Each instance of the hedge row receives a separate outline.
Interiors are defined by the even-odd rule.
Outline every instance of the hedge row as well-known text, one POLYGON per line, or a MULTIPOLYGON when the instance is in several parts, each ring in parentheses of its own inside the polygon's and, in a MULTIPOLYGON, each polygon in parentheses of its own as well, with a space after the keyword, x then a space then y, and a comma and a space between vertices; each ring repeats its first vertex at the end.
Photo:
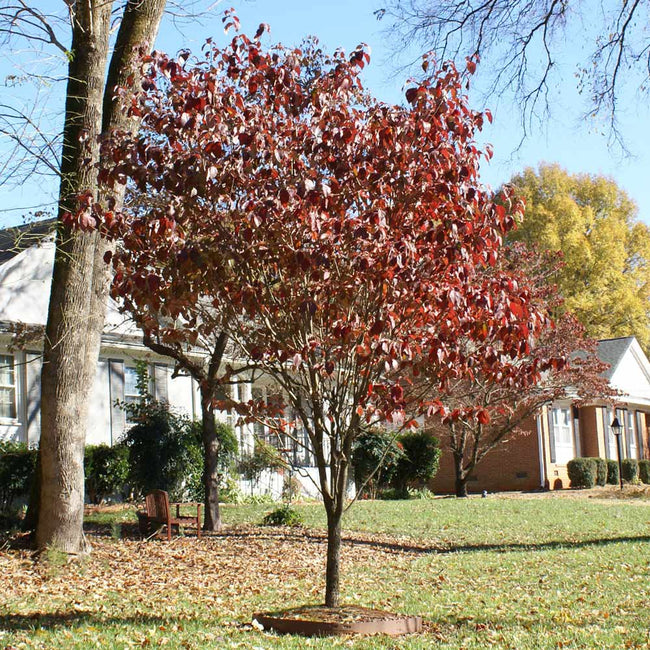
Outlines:
MULTIPOLYGON (((591 488, 596 485, 603 486, 607 484, 617 485, 620 481, 618 461, 610 459, 606 460, 601 458, 579 457, 568 462, 567 469, 571 487, 580 488, 591 488)), ((650 485, 650 460, 623 459, 621 463, 622 478, 625 482, 632 483, 642 482, 650 485)))

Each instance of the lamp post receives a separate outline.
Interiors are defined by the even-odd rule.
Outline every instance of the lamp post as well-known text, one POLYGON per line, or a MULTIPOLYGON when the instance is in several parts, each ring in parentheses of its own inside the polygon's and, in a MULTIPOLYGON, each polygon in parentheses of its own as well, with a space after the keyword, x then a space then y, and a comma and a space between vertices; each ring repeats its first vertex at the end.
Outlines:
POLYGON ((619 473, 620 489, 623 490, 622 464, 621 457, 621 436, 623 428, 623 425, 619 422, 616 416, 613 421, 610 426, 611 426, 612 431, 616 438, 617 456, 618 461, 619 473))

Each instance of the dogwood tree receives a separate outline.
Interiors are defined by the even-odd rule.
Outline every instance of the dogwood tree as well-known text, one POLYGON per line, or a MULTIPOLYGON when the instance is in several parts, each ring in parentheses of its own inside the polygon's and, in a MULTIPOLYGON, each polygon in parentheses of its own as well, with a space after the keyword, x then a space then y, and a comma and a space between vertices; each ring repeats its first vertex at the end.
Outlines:
MULTIPOLYGON (((239 356, 249 359, 281 389, 287 408, 275 425, 295 438, 295 420, 307 437, 318 468, 318 482, 327 516, 328 536, 325 601, 328 606, 338 606, 340 590, 341 517, 345 507, 352 443, 363 430, 380 422, 392 422, 397 429, 416 425, 416 415, 445 411, 442 402, 427 395, 432 385, 442 390, 454 379, 480 371, 490 375, 515 373, 523 341, 540 329, 547 316, 530 307, 530 290, 504 273, 488 275, 480 270, 497 262, 503 237, 522 208, 505 189, 497 199, 478 184, 479 151, 473 137, 487 116, 469 109, 463 89, 466 76, 447 63, 422 82, 408 84, 405 106, 385 105, 366 96, 358 74, 370 58, 365 48, 325 55, 313 43, 304 50, 262 47, 263 25, 253 39, 238 34, 225 49, 208 42, 201 62, 157 54, 145 60, 149 69, 141 92, 125 93, 130 113, 143 121, 139 135, 118 134, 104 145, 112 163, 101 172, 107 186, 128 183, 151 197, 151 208, 140 213, 114 212, 91 201, 76 220, 81 227, 97 228, 122 242, 112 261, 116 273, 112 292, 141 313, 141 324, 164 317, 191 339, 202 322, 196 305, 211 306, 239 356), (458 340, 483 340, 494 336, 500 341, 499 353, 478 355, 458 340), (129 250, 148 248, 144 264, 129 265, 129 250)), ((483 419, 489 416, 479 404, 462 408, 462 416, 483 419)), ((248 416, 258 407, 251 402, 237 407, 248 416)))

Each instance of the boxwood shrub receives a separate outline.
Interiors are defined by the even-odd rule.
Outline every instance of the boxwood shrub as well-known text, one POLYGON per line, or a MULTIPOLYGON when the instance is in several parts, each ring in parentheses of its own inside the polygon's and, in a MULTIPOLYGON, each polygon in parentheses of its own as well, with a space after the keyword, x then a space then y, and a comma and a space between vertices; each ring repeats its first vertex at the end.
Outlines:
POLYGON ((650 460, 639 460, 638 462, 639 474, 639 478, 642 483, 646 484, 650 484, 650 460))
POLYGON ((607 483, 610 484, 615 485, 619 484, 620 480, 618 462, 612 459, 607 459, 607 483))
POLYGON ((129 450, 123 445, 110 446, 102 444, 100 445, 90 445, 85 448, 84 465, 86 495, 92 504, 98 504, 112 495, 123 493, 129 474, 129 450))
POLYGON ((570 460, 567 464, 567 469, 571 487, 576 488, 593 488, 596 482, 597 465, 594 459, 581 457, 570 460))
POLYGON ((597 472, 596 479, 596 485, 601 486, 605 486, 607 482, 608 471, 607 460, 603 458, 597 457, 593 459, 596 463, 597 472))
POLYGON ((9 510, 14 500, 20 497, 28 496, 36 465, 37 451, 33 449, 29 449, 26 444, 13 442, 0 442, 0 511, 9 510))
POLYGON ((624 481, 631 483, 638 483, 639 472, 638 461, 635 459, 623 459, 621 465, 622 473, 622 477, 624 481))

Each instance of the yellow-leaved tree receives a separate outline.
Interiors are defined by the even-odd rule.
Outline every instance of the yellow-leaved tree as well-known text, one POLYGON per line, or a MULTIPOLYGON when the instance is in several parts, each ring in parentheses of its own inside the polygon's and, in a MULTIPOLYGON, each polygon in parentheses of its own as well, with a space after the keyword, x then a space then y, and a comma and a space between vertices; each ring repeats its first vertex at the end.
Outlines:
POLYGON ((545 249, 563 251, 565 265, 554 279, 565 299, 563 310, 574 312, 591 336, 599 339, 635 335, 646 352, 650 350, 650 228, 638 219, 636 205, 614 181, 604 176, 569 173, 556 164, 541 164, 536 171, 529 167, 510 181, 526 201, 526 212, 522 225, 508 237, 545 249))

